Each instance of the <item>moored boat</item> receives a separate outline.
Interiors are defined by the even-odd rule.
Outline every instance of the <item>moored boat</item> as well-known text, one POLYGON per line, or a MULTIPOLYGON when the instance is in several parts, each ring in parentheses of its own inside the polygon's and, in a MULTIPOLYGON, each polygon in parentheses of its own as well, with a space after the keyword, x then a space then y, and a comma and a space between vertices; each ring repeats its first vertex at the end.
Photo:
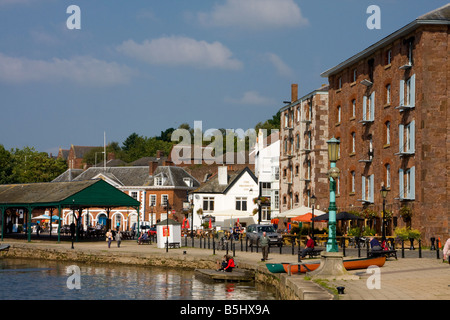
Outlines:
MULTIPOLYGON (((387 257, 379 257, 375 258, 370 258, 354 259, 344 260, 343 264, 346 270, 364 269, 370 266, 375 266, 382 267, 385 263, 387 257)), ((266 264, 267 268, 273 273, 288 273, 289 267, 291 270, 291 274, 299 273, 299 264, 281 263, 279 264, 266 264), (284 271, 281 271, 281 265, 284 271)), ((305 273, 317 269, 320 265, 320 261, 310 263, 300 264, 300 273, 305 273)))
POLYGON ((282 263, 267 263, 266 266, 270 272, 275 273, 286 273, 285 269, 284 268, 282 263))

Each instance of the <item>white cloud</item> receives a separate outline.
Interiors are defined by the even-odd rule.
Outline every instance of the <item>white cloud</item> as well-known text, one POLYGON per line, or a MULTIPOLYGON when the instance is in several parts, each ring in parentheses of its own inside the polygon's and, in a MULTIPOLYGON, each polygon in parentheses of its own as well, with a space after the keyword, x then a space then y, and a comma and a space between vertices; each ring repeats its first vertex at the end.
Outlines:
POLYGON ((288 77, 292 77, 294 73, 292 69, 277 55, 273 53, 267 53, 266 56, 269 61, 273 64, 276 69, 278 74, 282 76, 288 77))
POLYGON ((44 81, 52 82, 67 81, 83 85, 104 86, 108 86, 122 84, 129 82, 131 77, 135 72, 129 68, 113 62, 108 62, 89 57, 77 57, 70 59, 62 59, 54 58, 50 61, 40 60, 34 60, 23 58, 10 57, 0 53, 0 82, 9 83, 22 83, 44 81))
POLYGON ((226 0, 226 3, 222 5, 216 5, 212 11, 208 13, 198 13, 197 17, 201 24, 208 26, 245 27, 255 29, 286 27, 292 27, 308 25, 308 19, 302 16, 301 10, 293 0, 226 0))
POLYGON ((262 105, 266 106, 275 104, 275 101, 272 99, 261 95, 256 91, 246 91, 241 98, 237 99, 233 98, 228 98, 230 97, 225 98, 225 102, 236 104, 251 105, 258 105, 262 106, 262 105))
POLYGON ((236 59, 232 58, 232 52, 226 47, 219 42, 209 43, 205 41, 198 41, 194 39, 186 37, 173 36, 171 37, 163 37, 158 39, 146 40, 143 43, 139 44, 131 40, 126 41, 116 49, 120 52, 134 58, 150 64, 178 66, 183 65, 208 68, 213 68, 232 69, 234 70, 243 68, 242 62, 236 59))

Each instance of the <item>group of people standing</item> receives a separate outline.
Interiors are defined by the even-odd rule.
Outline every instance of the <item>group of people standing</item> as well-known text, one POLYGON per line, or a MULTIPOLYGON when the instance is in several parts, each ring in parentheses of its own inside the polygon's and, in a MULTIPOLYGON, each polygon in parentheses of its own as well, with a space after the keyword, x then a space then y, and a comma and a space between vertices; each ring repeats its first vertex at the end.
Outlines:
POLYGON ((111 244, 111 242, 113 241, 113 237, 117 243, 117 247, 120 248, 120 246, 122 238, 121 233, 120 231, 116 231, 114 237, 111 229, 110 228, 106 234, 106 240, 108 243, 108 248, 110 248, 111 244))

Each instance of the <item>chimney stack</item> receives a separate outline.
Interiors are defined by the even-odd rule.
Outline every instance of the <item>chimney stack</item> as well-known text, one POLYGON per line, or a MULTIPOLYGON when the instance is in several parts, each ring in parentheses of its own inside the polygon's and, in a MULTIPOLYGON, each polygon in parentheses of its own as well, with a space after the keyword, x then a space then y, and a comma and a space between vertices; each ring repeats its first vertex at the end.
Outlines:
POLYGON ((218 169, 218 179, 219 185, 227 185, 228 183, 227 166, 219 166, 218 169))
POLYGON ((298 100, 298 84, 291 84, 291 103, 292 103, 298 100))
POLYGON ((152 161, 150 162, 149 163, 149 175, 152 176, 156 170, 158 166, 158 161, 152 161))

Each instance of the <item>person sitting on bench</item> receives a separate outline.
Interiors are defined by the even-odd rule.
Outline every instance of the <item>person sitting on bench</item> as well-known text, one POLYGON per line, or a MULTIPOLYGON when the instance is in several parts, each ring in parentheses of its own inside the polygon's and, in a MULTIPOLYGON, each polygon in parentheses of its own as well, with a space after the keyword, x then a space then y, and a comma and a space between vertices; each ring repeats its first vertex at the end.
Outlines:
POLYGON ((307 235, 307 241, 306 246, 302 251, 301 258, 304 258, 306 255, 314 250, 314 241, 310 235, 307 235))
POLYGON ((380 243, 377 239, 372 236, 371 238, 370 236, 370 245, 372 250, 375 251, 379 251, 383 250, 383 249, 380 243))

